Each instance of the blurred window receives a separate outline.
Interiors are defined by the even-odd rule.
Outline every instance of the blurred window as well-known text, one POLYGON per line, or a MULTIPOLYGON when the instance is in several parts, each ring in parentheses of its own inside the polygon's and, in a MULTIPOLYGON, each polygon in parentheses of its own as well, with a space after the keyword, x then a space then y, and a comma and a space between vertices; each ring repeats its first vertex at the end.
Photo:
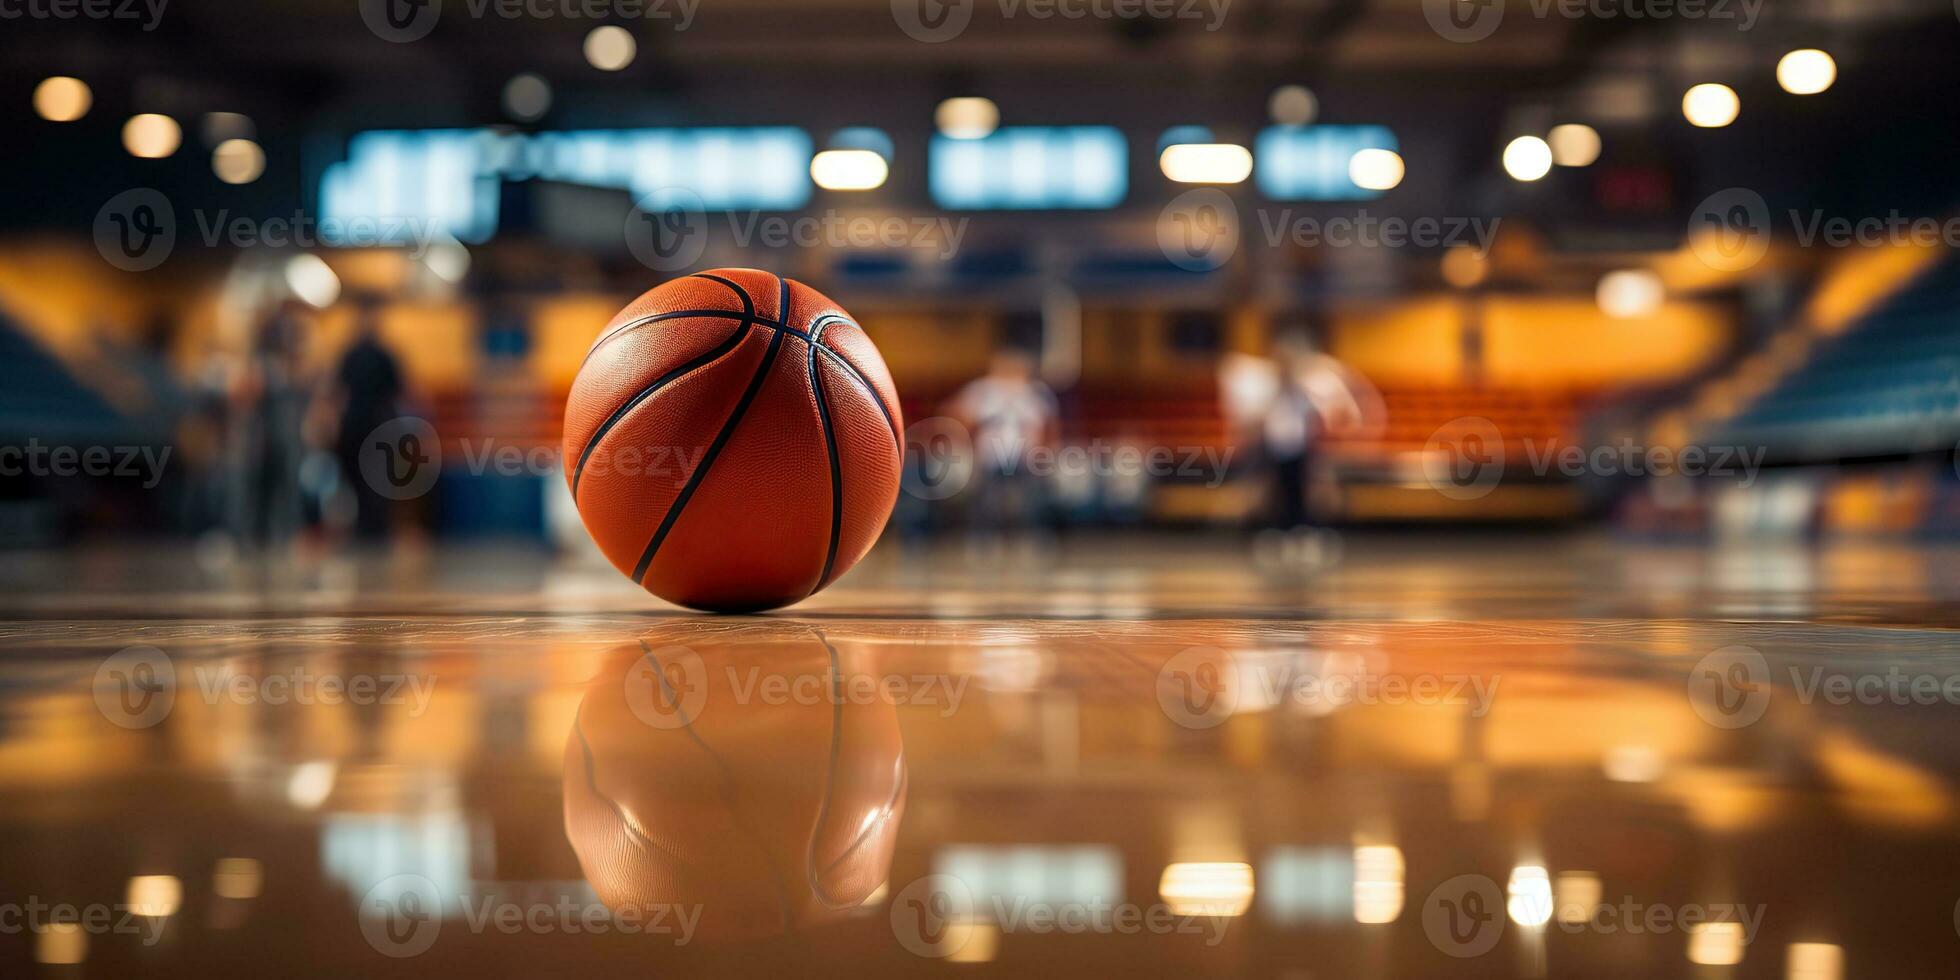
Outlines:
POLYGON ((964 209, 1105 209, 1120 204, 1127 192, 1127 144, 1121 132, 1111 127, 1008 127, 979 140, 933 136, 929 149, 929 187, 934 201, 942 207, 964 209))
POLYGON ((1376 125, 1316 125, 1312 126, 1274 126, 1261 131, 1255 142, 1255 183, 1267 197, 1283 200, 1365 200, 1379 197, 1381 192, 1359 188, 1349 177, 1349 162, 1356 152, 1366 149, 1399 150, 1399 143, 1391 129, 1376 125))
POLYGON ((757 127, 516 133, 481 130, 375 131, 358 134, 349 142, 348 159, 328 166, 319 189, 323 221, 372 223, 395 228, 405 241, 440 231, 466 242, 482 242, 496 231, 500 181, 535 179, 626 190, 636 199, 679 191, 694 195, 704 208, 786 210, 802 207, 811 195, 808 167, 813 151, 809 134, 795 127, 757 127))

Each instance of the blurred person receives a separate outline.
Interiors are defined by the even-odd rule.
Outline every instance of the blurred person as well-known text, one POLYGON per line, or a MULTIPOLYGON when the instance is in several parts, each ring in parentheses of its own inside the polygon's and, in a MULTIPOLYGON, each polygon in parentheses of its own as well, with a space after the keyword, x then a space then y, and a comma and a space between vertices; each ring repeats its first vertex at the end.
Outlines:
POLYGON ((352 489, 356 505, 353 525, 356 538, 371 541, 386 537, 391 527, 391 501, 363 477, 360 456, 366 438, 377 428, 400 415, 405 388, 397 358, 379 338, 381 299, 364 295, 356 300, 356 337, 335 368, 326 396, 328 408, 335 418, 334 449, 344 483, 352 489))
POLYGON ((1320 352, 1306 333, 1292 330, 1276 338, 1271 358, 1234 355, 1221 362, 1220 392, 1226 417, 1236 423, 1242 437, 1257 444, 1270 495, 1265 524, 1269 529, 1290 530, 1312 526, 1311 498, 1320 472, 1316 462, 1323 442, 1329 435, 1360 435, 1377 429, 1384 413, 1379 393, 1364 379, 1330 355, 1320 352))
POLYGON ((975 512, 979 528, 1005 535, 1028 530, 1038 521, 1043 501, 1042 477, 1029 465, 1032 452, 1039 447, 1053 446, 1058 430, 1059 405, 1053 391, 1035 375, 1036 361, 1030 352, 1016 348, 1003 348, 995 352, 987 373, 964 386, 950 402, 947 413, 966 426, 973 436, 975 512))
POLYGON ((259 324, 250 341, 251 347, 231 382, 228 393, 226 522, 237 543, 273 548, 293 540, 305 519, 299 480, 300 468, 305 451, 302 429, 308 396, 300 361, 300 339, 309 320, 305 305, 289 300, 259 324))

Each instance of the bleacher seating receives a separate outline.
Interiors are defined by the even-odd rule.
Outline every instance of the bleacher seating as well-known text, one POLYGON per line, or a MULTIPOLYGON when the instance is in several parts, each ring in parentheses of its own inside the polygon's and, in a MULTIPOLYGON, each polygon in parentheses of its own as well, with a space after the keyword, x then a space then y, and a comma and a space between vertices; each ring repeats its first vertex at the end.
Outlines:
POLYGON ((132 426, 99 395, 79 382, 57 358, 39 346, 5 316, 0 314, 0 444, 23 444, 31 438, 50 445, 101 442, 127 436, 132 426))
POLYGON ((1799 462, 1888 455, 1949 448, 1960 438, 1960 260, 1949 257, 1925 271, 1915 282, 1838 335, 1813 347, 1809 360, 1731 418, 1712 426, 1703 439, 1706 443, 1766 446, 1773 461, 1799 462))

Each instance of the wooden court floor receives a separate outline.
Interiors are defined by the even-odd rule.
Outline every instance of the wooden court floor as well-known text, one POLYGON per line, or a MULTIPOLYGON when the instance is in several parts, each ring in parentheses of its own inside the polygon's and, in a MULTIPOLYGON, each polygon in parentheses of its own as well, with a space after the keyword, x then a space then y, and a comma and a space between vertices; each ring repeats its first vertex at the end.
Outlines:
POLYGON ((1278 550, 1212 537, 1080 538, 1033 548, 953 542, 883 549, 831 591, 772 616, 706 617, 666 608, 589 560, 483 546, 329 558, 221 561, 166 547, 11 556, 0 579, 0 968, 8 975, 784 975, 1025 975, 1830 977, 1946 975, 1960 949, 1960 658, 1955 550, 1901 542, 1732 546, 1638 545, 1610 538, 1407 534, 1326 537, 1278 550))

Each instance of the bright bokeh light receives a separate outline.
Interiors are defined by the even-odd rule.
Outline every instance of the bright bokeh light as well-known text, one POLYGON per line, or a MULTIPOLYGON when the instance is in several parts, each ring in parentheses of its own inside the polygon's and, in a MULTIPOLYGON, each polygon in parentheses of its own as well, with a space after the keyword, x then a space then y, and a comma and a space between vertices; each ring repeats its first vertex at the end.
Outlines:
POLYGON ((1779 85, 1787 92, 1798 95, 1810 95, 1822 93, 1833 85, 1837 76, 1837 66, 1831 54, 1818 49, 1798 49, 1785 54, 1778 63, 1776 73, 1779 85))
POLYGON ((956 139, 980 139, 992 134, 999 124, 1000 116, 998 108, 992 100, 982 97, 957 97, 943 100, 935 110, 935 125, 942 135, 956 139))
POLYGON ((152 159, 167 158, 181 146, 182 135, 180 125, 169 116, 152 113, 133 115, 125 124, 122 131, 123 143, 128 152, 139 158, 152 159))
POLYGON ((1685 117, 1691 124, 1703 128, 1720 128, 1729 125, 1738 117, 1740 106, 1739 97, 1731 87, 1717 83, 1704 83, 1693 86, 1685 94, 1682 101, 1682 110, 1685 117))
POLYGON ((212 165, 215 175, 223 182, 236 185, 249 183, 256 180, 263 174, 266 162, 263 150, 257 143, 247 139, 230 139, 219 144, 214 150, 212 156, 212 165))
POLYGON ((1395 921, 1403 909, 1405 893, 1405 864, 1403 855, 1399 848, 1391 845, 1362 845, 1353 849, 1354 875, 1352 897, 1355 922, 1362 924, 1383 924, 1395 921))
POLYGON ((92 106, 92 92, 87 84, 76 78, 64 76, 56 76, 45 79, 36 86, 33 95, 33 103, 36 113, 44 119, 57 122, 68 122, 82 118, 92 106))
POLYGON ((502 93, 502 102, 505 112, 514 119, 523 122, 535 121, 545 115, 551 107, 553 96, 552 89, 546 80, 535 73, 525 72, 512 77, 506 84, 502 93))
POLYGON ((1254 893, 1254 878, 1251 866, 1240 862, 1184 862, 1167 865, 1160 879, 1159 894, 1175 916, 1191 915, 1229 917, 1243 915, 1250 904, 1254 893))
POLYGON ((88 935, 78 924, 71 922, 52 922, 37 928, 35 961, 39 963, 50 965, 73 965, 85 962, 88 946, 88 935))
POLYGON ((1554 886, 1555 914, 1558 922, 1572 924, 1590 922, 1597 913, 1603 893, 1603 888, 1600 878, 1592 872, 1576 871, 1572 872, 1561 872, 1556 878, 1554 886))
POLYGON ((1502 162, 1505 171, 1514 179, 1527 182, 1539 180, 1550 172, 1554 159, 1550 145, 1544 139, 1534 136, 1521 136, 1510 142, 1503 151, 1502 162))
POLYGON ((1507 887, 1507 911, 1512 921, 1521 926, 1534 928, 1541 927, 1551 919, 1553 908, 1553 895, 1551 883, 1547 870, 1541 866, 1521 865, 1513 869, 1507 887))
POLYGON ((1367 148, 1356 152, 1349 158, 1348 171, 1349 179, 1358 187, 1368 190, 1385 191, 1398 186, 1405 176, 1405 165, 1401 156, 1393 151, 1379 148, 1367 148))
POLYGON ((1843 950, 1839 945, 1824 943, 1795 943, 1788 946, 1786 953, 1786 980, 1841 980, 1843 973, 1843 950))
POLYGON ((168 875, 143 875, 131 877, 128 882, 125 899, 127 907, 137 915, 160 918, 172 916, 182 904, 182 886, 178 878, 168 875))
POLYGON ((1250 150, 1243 146, 1226 143, 1187 143, 1167 146, 1160 156, 1160 169, 1169 180, 1184 183, 1232 184, 1242 182, 1250 176, 1253 168, 1253 158, 1250 150))
POLYGON ((837 191, 858 191, 874 189, 885 183, 889 170, 886 160, 875 151, 859 149, 838 149, 819 152, 811 159, 810 174, 815 183, 823 189, 837 191))
POLYGON ((1276 89, 1269 98, 1268 109, 1272 121, 1278 125, 1301 126, 1310 124, 1318 114, 1318 100, 1311 90, 1301 85, 1285 85, 1276 89))
POLYGON ((1707 966, 1732 966, 1742 962, 1744 951, 1744 932, 1740 923, 1728 921, 1696 923, 1689 927, 1688 959, 1695 964, 1707 966))
POLYGON ((1465 289, 1481 284, 1488 275, 1488 261, 1486 256, 1475 247, 1467 245, 1457 245, 1448 250, 1443 257, 1440 270, 1446 282, 1455 287, 1465 289))
POLYGON ((586 37, 583 44, 584 57, 593 67, 606 71, 618 71, 631 64, 637 54, 637 43, 631 33, 621 27, 613 25, 605 25, 593 29, 586 37))
MULTIPOLYGON (((342 287, 338 277, 323 259, 309 253, 295 255, 286 263, 284 274, 288 287, 299 299, 317 308, 329 307, 339 296, 342 287)), ((330 762, 308 762, 296 768, 288 782, 288 799, 296 805, 310 809, 325 801, 333 786, 337 768, 330 762)))
POLYGON ((472 262, 472 256, 468 249, 458 241, 451 238, 432 246, 424 259, 424 263, 438 278, 451 283, 460 282, 467 274, 472 262))
POLYGON ((1563 124, 1552 128, 1547 139, 1555 165, 1567 167, 1585 167, 1595 162, 1601 154, 1602 142, 1599 133, 1591 127, 1583 124, 1563 124))
POLYGON ((1649 270, 1631 269, 1611 272, 1601 278, 1597 286, 1596 297, 1599 308, 1609 316, 1622 319, 1631 319, 1650 316, 1660 308, 1665 298, 1665 287, 1658 275, 1649 270))

